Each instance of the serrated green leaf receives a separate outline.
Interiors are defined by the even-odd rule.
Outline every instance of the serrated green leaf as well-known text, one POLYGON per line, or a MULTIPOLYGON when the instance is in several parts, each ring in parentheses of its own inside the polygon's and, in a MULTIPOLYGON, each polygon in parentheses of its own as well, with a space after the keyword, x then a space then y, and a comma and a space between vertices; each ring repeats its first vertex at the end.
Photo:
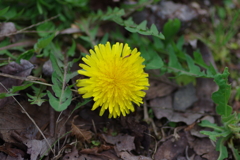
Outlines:
POLYGON ((223 116, 221 117, 222 121, 223 123, 224 121, 224 125, 235 124, 237 124, 239 121, 239 119, 236 113, 232 113, 234 114, 230 114, 229 116, 223 116))
POLYGON ((66 87, 62 95, 62 96, 61 100, 62 98, 65 102, 66 99, 71 99, 72 95, 72 92, 70 88, 68 87, 66 87))
POLYGON ((164 25, 163 30, 163 34, 165 37, 167 42, 171 40, 178 32, 180 30, 181 24, 180 20, 178 19, 171 19, 166 23, 164 25))
POLYGON ((63 71, 58 64, 57 59, 52 53, 50 56, 50 61, 51 59, 52 66, 54 70, 54 73, 55 71, 58 77, 63 77, 63 71))
POLYGON ((204 61, 200 52, 198 51, 194 51, 193 56, 194 56, 194 60, 197 64, 201 66, 201 67, 208 68, 208 67, 204 61))
MULTIPOLYGON (((128 17, 128 19, 123 21, 124 24, 123 25, 131 27, 130 26, 136 26, 135 22, 133 20, 131 16, 129 19, 128 17)), ((133 27, 135 28, 137 27, 133 27)))
POLYGON ((124 28, 130 32, 134 33, 137 32, 136 28, 130 27, 126 27, 124 28))
POLYGON ((147 21, 145 20, 143 21, 137 26, 137 30, 146 30, 147 28, 146 24, 147 26, 147 21))
POLYGON ((68 81, 79 74, 78 73, 76 70, 75 72, 69 73, 66 75, 66 82, 70 82, 68 81))
POLYGON ((231 91, 231 87, 228 83, 228 77, 229 75, 228 68, 225 68, 224 72, 215 76, 214 80, 219 87, 219 90, 213 93, 212 96, 213 101, 217 104, 216 109, 216 111, 219 115, 227 117, 228 116, 232 113, 232 107, 228 105, 228 103, 230 96, 231 91))
POLYGON ((182 74, 184 75, 179 75, 175 77, 175 79, 176 83, 180 86, 185 86, 190 83, 192 83, 194 86, 196 83, 196 77, 190 76, 191 75, 182 74))
POLYGON ((199 123, 200 126, 205 127, 211 128, 215 130, 215 131, 222 132, 225 130, 221 127, 220 127, 214 123, 212 123, 207 120, 202 120, 201 123, 199 123))
POLYGON ((47 94, 49 98, 49 102, 52 107, 56 110, 59 109, 57 108, 59 104, 59 100, 55 97, 53 96, 51 92, 47 90, 47 94), (55 109, 56 108, 58 109, 55 109))
POLYGON ((157 37, 164 40, 165 38, 165 36, 160 32, 158 35, 154 35, 157 37))
POLYGON ((183 70, 183 69, 180 63, 179 62, 177 57, 173 50, 171 50, 173 49, 169 50, 169 64, 168 65, 169 67, 181 70, 183 70))
POLYGON ((144 68, 149 69, 161 69, 159 68, 163 67, 164 64, 161 58, 156 52, 153 51, 152 50, 150 55, 151 57, 150 61, 149 59, 147 63, 146 61, 146 67, 144 68))
POLYGON ((201 135, 202 134, 208 135, 211 140, 216 141, 218 137, 226 137, 230 135, 231 133, 231 131, 229 130, 227 130, 222 132, 208 131, 200 131, 201 135))
POLYGON ((44 102, 48 100, 44 99, 41 98, 47 95, 47 93, 42 93, 37 96, 33 95, 35 96, 33 96, 27 93, 27 95, 30 99, 27 100, 32 103, 29 104, 35 104, 39 106, 41 106, 43 102, 44 104, 44 102))
POLYGON ((30 87, 33 89, 34 95, 31 95, 27 93, 27 95, 30 99, 27 100, 32 103, 29 104, 35 104, 39 106, 41 106, 43 102, 44 102, 47 100, 42 98, 44 97, 48 94, 46 92, 42 92, 46 89, 46 86, 45 85, 41 85, 36 87, 33 85, 30 87))
POLYGON ((230 139, 229 143, 228 141, 228 146, 231 150, 235 159, 238 160, 240 159, 240 157, 238 149, 235 149, 233 141, 233 139, 230 139))
POLYGON ((194 62, 192 58, 187 54, 185 54, 187 63, 188 64, 189 72, 197 75, 200 77, 206 75, 202 72, 201 72, 200 68, 194 64, 194 62))
POLYGON ((61 86, 62 88, 61 83, 58 79, 58 76, 56 72, 53 72, 52 77, 52 81, 53 85, 52 88, 54 92, 57 97, 60 97, 61 93, 61 86))
POLYGON ((72 94, 67 96, 70 97, 64 101, 60 101, 61 97, 58 99, 52 95, 50 91, 47 91, 47 92, 49 99, 50 104, 55 110, 59 112, 65 110, 71 103, 72 98, 72 94))
POLYGON ((38 40, 38 42, 34 45, 34 49, 36 53, 40 53, 42 49, 46 47, 46 46, 50 44, 55 36, 55 34, 54 34, 47 36, 38 40))
POLYGON ((159 32, 155 24, 152 24, 150 28, 150 31, 153 33, 151 34, 158 35, 159 32))
POLYGON ((225 141, 225 138, 221 137, 223 138, 219 138, 217 141, 216 146, 216 150, 219 151, 219 155, 218 160, 223 160, 228 157, 228 152, 226 146, 224 145, 225 141))

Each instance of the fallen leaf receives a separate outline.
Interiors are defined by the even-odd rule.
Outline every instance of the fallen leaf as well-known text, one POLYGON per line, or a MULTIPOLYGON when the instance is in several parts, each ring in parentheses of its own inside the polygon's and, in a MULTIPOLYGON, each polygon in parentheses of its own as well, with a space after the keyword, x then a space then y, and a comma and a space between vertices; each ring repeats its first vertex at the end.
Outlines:
POLYGON ((178 157, 184 156, 186 147, 188 146, 188 140, 184 132, 180 132, 179 135, 180 137, 177 139, 176 139, 173 137, 164 142, 163 143, 157 150, 155 156, 154 156, 156 160, 169 160, 178 159, 178 157))
POLYGON ((140 154, 141 151, 143 151, 141 147, 141 146, 143 147, 146 152, 147 150, 148 152, 151 141, 151 139, 149 131, 149 125, 145 122, 144 121, 140 122, 136 121, 136 117, 131 115, 132 116, 128 115, 130 116, 122 117, 121 118, 121 124, 123 127, 126 133, 127 133, 135 138, 134 141, 136 149, 136 151, 140 154))
POLYGON ((175 91, 173 102, 173 108, 176 110, 180 111, 184 111, 188 108, 193 105, 193 103, 197 101, 196 92, 195 88, 192 83, 189 84, 181 88, 176 92, 175 91))
MULTIPOLYGON (((23 143, 28 147, 27 151, 28 155, 29 153, 31 157, 31 160, 37 160, 39 156, 41 157, 47 155, 48 155, 49 149, 49 147, 45 139, 41 140, 27 140, 23 143)), ((49 138, 47 139, 49 144, 52 145, 52 144, 54 141, 55 140, 49 138)))
POLYGON ((170 95, 168 96, 155 98, 151 100, 150 101, 150 106, 152 109, 156 118, 159 119, 163 118, 164 117, 170 117, 172 116, 174 111, 173 112, 172 103, 172 96, 170 95))
POLYGON ((103 134, 102 135, 103 139, 108 143, 115 145, 116 145, 116 146, 119 152, 120 151, 130 151, 135 149, 134 138, 133 136, 125 135, 120 135, 114 136, 103 134))
POLYGON ((71 152, 66 154, 66 155, 63 156, 62 160, 78 160, 79 156, 78 151, 74 146, 71 152))
POLYGON ((151 158, 140 155, 141 156, 136 156, 131 154, 127 152, 120 152, 119 155, 120 158, 124 160, 153 160, 151 158))
MULTIPOLYGON (((13 101, 14 102, 9 101, 11 102, 7 103, 5 107, 1 108, 0 113, 0 127, 1 125, 0 133, 1 137, 5 142, 12 143, 18 143, 23 141, 26 139, 35 139, 38 132, 38 131, 29 118, 21 111, 20 106, 13 101), (20 134, 18 139, 15 135, 15 137, 11 134, 15 132, 16 131, 20 134)), ((28 113, 35 121, 39 126, 40 128, 49 122, 49 111, 49 106, 47 105, 41 105, 43 106, 39 107, 36 105, 30 105, 28 101, 20 101, 21 105, 25 108, 28 113)))
POLYGON ((172 106, 172 99, 170 95, 169 96, 160 98, 156 98, 152 100, 150 100, 150 106, 153 110, 154 111, 154 115, 159 119, 166 117, 169 121, 174 122, 184 122, 189 125, 195 122, 198 118, 202 117, 203 114, 199 113, 194 113, 194 108, 188 109, 184 112, 179 112, 174 110, 172 106))
MULTIPOLYGON (((21 60, 19 64, 15 62, 11 62, 7 65, 0 68, 0 72, 2 73, 11 75, 16 76, 22 77, 24 78, 28 76, 31 72, 34 67, 35 66, 28 61, 26 60, 21 60)), ((7 92, 5 88, 9 89, 10 88, 13 86, 17 86, 21 85, 24 80, 16 79, 0 76, 0 83, 1 81, 2 85, 0 85, 0 93, 4 93, 7 92)), ((12 99, 12 97, 5 97, 7 98, 0 99, 0 107, 3 107, 8 101, 12 99)))
POLYGON ((92 132, 88 131, 84 129, 82 129, 78 127, 75 125, 74 124, 75 117, 76 118, 79 116, 75 116, 72 121, 71 126, 71 130, 72 132, 70 133, 78 139, 78 141, 84 141, 82 140, 87 141, 89 141, 92 137, 92 132))
POLYGON ((219 153, 220 152, 217 152, 210 139, 208 138, 195 138, 197 139, 193 139, 195 140, 189 143, 191 148, 193 148, 197 155, 198 154, 200 156, 209 160, 214 159, 218 159, 219 153))
POLYGON ((212 93, 216 91, 217 91, 218 87, 214 81, 212 80, 214 79, 199 78, 197 79, 196 90, 196 94, 199 100, 193 105, 198 107, 197 113, 198 112, 209 113, 215 113, 215 106, 213 100, 211 98, 212 93))
POLYGON ((149 100, 147 99, 152 99, 158 97, 162 97, 168 95, 174 90, 176 89, 176 87, 172 85, 156 80, 150 80, 150 86, 148 90, 146 92, 146 99, 149 100))

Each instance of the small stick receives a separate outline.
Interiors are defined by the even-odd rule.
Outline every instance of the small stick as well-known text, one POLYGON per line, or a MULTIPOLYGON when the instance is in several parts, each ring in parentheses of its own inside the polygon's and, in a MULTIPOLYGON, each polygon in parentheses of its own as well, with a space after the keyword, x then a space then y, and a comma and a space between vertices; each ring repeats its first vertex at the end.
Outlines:
POLYGON ((15 32, 8 34, 0 34, 0 37, 9 36, 17 34, 29 29, 39 25, 48 21, 50 21, 60 16, 58 15, 55 16, 43 21, 36 24, 34 24, 30 26, 27 27, 15 32))

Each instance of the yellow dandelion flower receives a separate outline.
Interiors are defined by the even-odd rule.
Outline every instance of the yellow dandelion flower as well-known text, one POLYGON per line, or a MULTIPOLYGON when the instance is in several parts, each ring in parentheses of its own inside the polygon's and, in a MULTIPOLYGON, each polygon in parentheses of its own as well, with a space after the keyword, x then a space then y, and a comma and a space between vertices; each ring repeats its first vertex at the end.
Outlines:
POLYGON ((77 80, 77 86, 81 88, 78 89, 79 94, 83 94, 83 98, 88 98, 92 97, 95 102, 92 108, 93 111, 100 106, 101 108, 100 113, 101 117, 108 108, 109 112, 109 118, 113 117, 115 118, 121 115, 125 116, 130 113, 130 111, 134 112, 134 108, 133 103, 137 104, 138 106, 143 103, 142 99, 146 93, 142 90, 147 90, 149 85, 148 78, 148 74, 144 72, 144 65, 142 64, 144 61, 137 49, 131 50, 128 44, 116 43, 112 47, 108 41, 106 45, 100 44, 94 47, 94 50, 90 50, 90 54, 81 59, 87 64, 80 63, 79 66, 83 69, 78 71, 79 74, 89 77, 90 78, 77 80))

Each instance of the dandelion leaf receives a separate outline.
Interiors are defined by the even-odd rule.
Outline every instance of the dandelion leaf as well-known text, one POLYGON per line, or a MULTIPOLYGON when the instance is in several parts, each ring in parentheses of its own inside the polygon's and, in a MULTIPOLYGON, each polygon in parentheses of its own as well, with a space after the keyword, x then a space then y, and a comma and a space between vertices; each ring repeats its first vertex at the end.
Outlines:
POLYGON ((169 50, 169 67, 173 69, 182 70, 184 70, 179 62, 177 57, 173 50, 169 50))
POLYGON ((226 138, 222 137, 220 138, 219 138, 216 144, 216 150, 220 152, 219 155, 218 160, 222 160, 228 157, 228 152, 226 146, 224 145, 225 141, 226 138))
POLYGON ((164 25, 163 30, 163 35, 166 37, 166 41, 168 41, 172 39, 178 32, 180 30, 181 24, 180 20, 178 19, 171 19, 164 25))
POLYGON ((30 99, 27 100, 30 102, 32 103, 30 104, 35 104, 39 106, 41 106, 43 102, 44 102, 47 100, 42 98, 45 97, 47 93, 46 92, 42 92, 46 89, 46 86, 42 85, 38 86, 40 87, 36 87, 33 85, 30 87, 33 89, 34 95, 27 94, 27 95, 30 99))
POLYGON ((219 87, 218 91, 217 91, 212 94, 212 98, 215 103, 217 104, 216 108, 216 112, 220 115, 225 117, 229 116, 232 112, 232 107, 228 105, 228 102, 230 97, 231 87, 228 83, 228 77, 229 75, 228 68, 225 68, 224 72, 221 74, 217 74, 214 79, 214 80, 219 87))
POLYGON ((9 6, 1 10, 0 11, 0 16, 5 15, 3 14, 7 13, 8 9, 9 11, 9 6))

